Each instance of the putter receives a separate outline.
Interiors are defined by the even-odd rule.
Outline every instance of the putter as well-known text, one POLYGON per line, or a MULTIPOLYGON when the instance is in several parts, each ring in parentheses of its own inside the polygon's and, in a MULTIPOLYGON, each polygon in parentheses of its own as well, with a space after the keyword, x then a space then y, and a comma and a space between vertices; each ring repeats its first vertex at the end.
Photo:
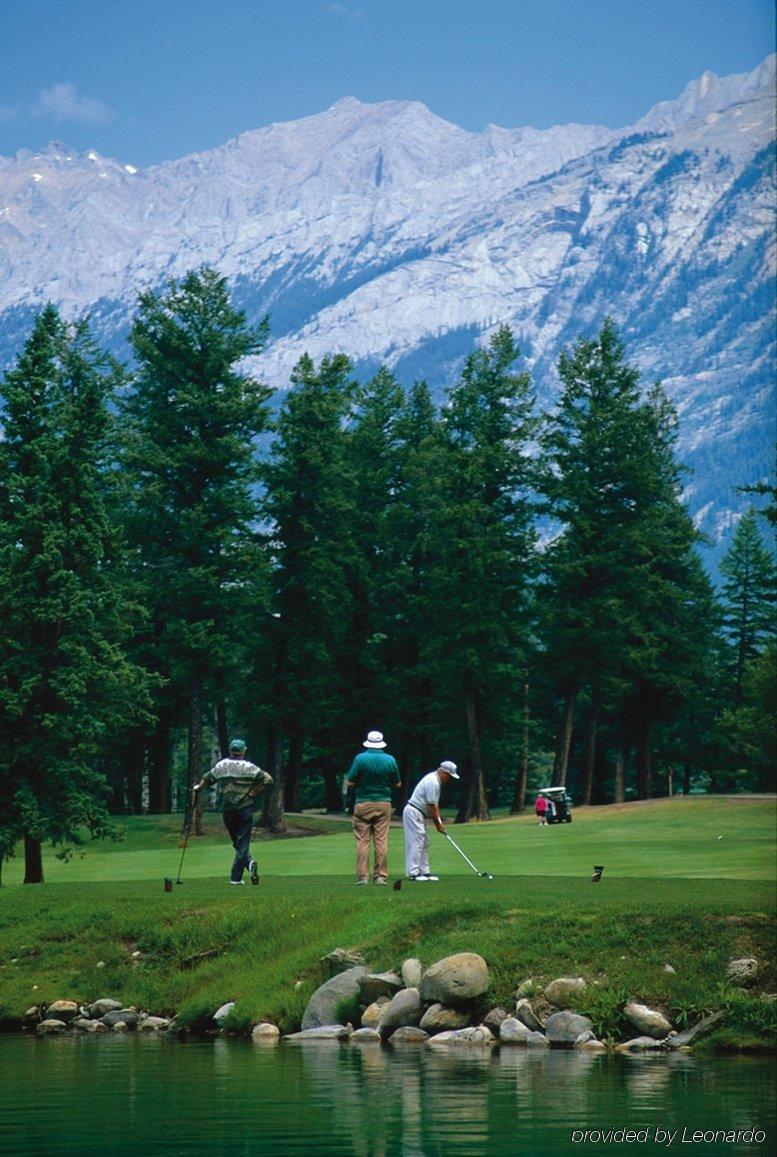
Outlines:
POLYGON ((190 813, 189 820, 185 830, 182 854, 179 865, 178 874, 175 883, 180 885, 183 881, 181 879, 181 870, 186 849, 194 818, 194 803, 192 803, 190 813))
POLYGON ((463 851, 447 832, 444 832, 445 837, 476 874, 482 878, 489 880, 493 880, 494 876, 486 872, 480 872, 463 851))

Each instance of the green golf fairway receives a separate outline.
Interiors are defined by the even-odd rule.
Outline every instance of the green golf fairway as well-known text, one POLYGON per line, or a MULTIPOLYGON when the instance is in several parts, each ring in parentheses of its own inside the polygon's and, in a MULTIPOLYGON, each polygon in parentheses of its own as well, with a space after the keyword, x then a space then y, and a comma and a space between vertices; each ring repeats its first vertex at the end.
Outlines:
MULTIPOLYGON (((450 833, 479 870, 498 876, 551 876, 590 877, 594 864, 605 865, 604 879, 628 877, 684 877, 774 880, 776 800, 733 797, 690 797, 576 810, 573 823, 540 827, 533 816, 505 817, 484 824, 450 825, 450 833)), ((181 857, 181 816, 126 817, 119 821, 127 836, 122 842, 87 843, 67 864, 46 851, 44 868, 47 883, 176 878, 181 857)), ((257 832, 253 845, 263 876, 352 876, 354 872, 354 842, 348 820, 307 818, 301 821, 328 834, 300 839, 266 839, 257 832)), ((217 812, 206 814, 206 836, 190 838, 184 857, 182 878, 228 877, 232 853, 217 812)), ((475 874, 447 841, 429 829, 432 870, 442 876, 475 874)), ((403 875, 403 837, 401 826, 391 830, 389 867, 392 875, 403 875)), ((3 885, 20 884, 24 872, 21 854, 3 866, 3 885)))

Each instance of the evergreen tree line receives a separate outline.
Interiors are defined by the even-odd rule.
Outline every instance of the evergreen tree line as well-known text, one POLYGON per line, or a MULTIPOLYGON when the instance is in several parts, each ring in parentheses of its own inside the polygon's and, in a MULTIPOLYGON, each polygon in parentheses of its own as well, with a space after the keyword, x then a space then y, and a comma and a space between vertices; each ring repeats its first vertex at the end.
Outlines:
POLYGON ((316 804, 340 810, 342 777, 368 728, 385 731, 407 792, 419 775, 451 757, 463 770, 457 820, 486 819, 495 805, 522 811, 529 790, 566 783, 578 803, 600 803, 702 787, 724 791, 773 787, 775 721, 775 566, 752 510, 738 522, 717 596, 700 562, 697 533, 680 497, 684 478, 675 456, 677 419, 659 384, 643 390, 612 322, 560 354, 558 405, 541 415, 509 327, 472 352, 440 406, 423 380, 404 390, 386 367, 362 383, 345 355, 300 360, 279 399, 240 368, 267 343, 268 323, 252 328, 232 305, 225 279, 206 267, 140 298, 129 337, 134 357, 130 371, 97 349, 86 323, 68 325, 50 305, 39 314, 16 365, 3 379, 0 462, 0 862, 24 839, 26 880, 41 881, 44 841, 66 851, 85 836, 110 833, 115 813, 180 809, 212 756, 226 753, 230 731, 245 736, 251 756, 275 777, 263 820, 278 832, 285 813, 316 804))

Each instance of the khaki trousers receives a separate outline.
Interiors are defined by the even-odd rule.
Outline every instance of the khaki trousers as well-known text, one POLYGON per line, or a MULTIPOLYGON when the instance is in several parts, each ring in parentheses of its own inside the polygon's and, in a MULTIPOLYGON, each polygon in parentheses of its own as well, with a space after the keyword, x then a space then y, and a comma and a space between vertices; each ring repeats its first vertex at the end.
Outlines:
POLYGON ((374 843, 374 878, 387 879, 388 873, 387 853, 388 849, 388 840, 392 806, 390 802, 369 801, 355 804, 353 818, 353 830, 357 845, 357 860, 356 869, 357 879, 369 879, 369 852, 370 842, 374 843))

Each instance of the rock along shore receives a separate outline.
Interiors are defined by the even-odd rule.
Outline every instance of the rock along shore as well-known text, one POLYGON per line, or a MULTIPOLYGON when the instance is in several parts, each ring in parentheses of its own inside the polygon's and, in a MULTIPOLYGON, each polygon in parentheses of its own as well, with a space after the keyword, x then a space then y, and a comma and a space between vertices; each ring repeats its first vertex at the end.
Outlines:
MULTIPOLYGON (((300 1043, 325 1040, 347 1042, 353 1045, 386 1044, 395 1047, 422 1045, 433 1049, 506 1047, 579 1049, 591 1052, 617 1051, 631 1053, 685 1050, 720 1025, 726 1012, 719 1010, 678 1032, 665 1009, 651 1008, 635 998, 622 1006, 622 1020, 633 1028, 634 1035, 619 1042, 597 1040, 593 1022, 584 1012, 602 981, 578 976, 559 977, 542 987, 530 978, 516 986, 514 1008, 490 1007, 488 1000, 490 977, 486 961, 475 952, 462 952, 440 959, 425 968, 415 957, 404 961, 399 972, 371 970, 355 950, 336 949, 320 961, 328 977, 308 999, 299 1031, 282 1035, 278 1026, 264 1021, 252 1026, 251 1035, 256 1044, 300 1043)), ((174 1017, 159 1016, 106 996, 85 1004, 65 999, 30 1007, 23 1017, 23 1029, 34 1028, 40 1035, 125 1033, 160 1034, 177 1039, 192 1031, 179 1025, 174 1017)), ((726 974, 729 984, 748 986, 756 982, 761 967, 758 960, 730 960, 726 974)), ((232 1000, 214 1010, 209 1024, 197 1028, 214 1034, 230 1032, 229 1014, 238 1006, 232 1000)))

